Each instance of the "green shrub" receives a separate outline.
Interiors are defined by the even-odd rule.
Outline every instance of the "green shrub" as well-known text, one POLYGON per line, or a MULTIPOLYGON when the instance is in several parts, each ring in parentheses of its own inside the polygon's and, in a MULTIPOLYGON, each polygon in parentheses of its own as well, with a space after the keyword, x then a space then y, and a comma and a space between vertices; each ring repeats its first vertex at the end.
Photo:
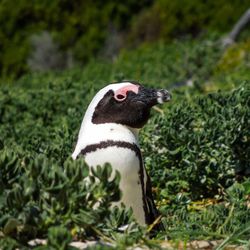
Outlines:
POLYGON ((162 211, 164 214, 164 221, 168 230, 168 236, 175 240, 184 240, 189 241, 193 240, 216 239, 221 239, 225 237, 225 235, 229 235, 226 239, 228 244, 230 242, 241 244, 245 243, 248 244, 249 234, 249 229, 250 211, 248 207, 249 185, 249 180, 241 184, 235 183, 227 189, 223 190, 223 201, 213 199, 203 200, 196 203, 189 200, 183 195, 179 195, 169 204, 162 207, 162 211))
POLYGON ((147 0, 138 2, 133 0, 125 3, 120 2, 116 3, 112 1, 89 1, 84 0, 76 2, 55 0, 56 1, 33 1, 31 2, 26 0, 20 1, 0 1, 0 21, 1 25, 0 36, 1 43, 0 60, 1 75, 6 76, 19 76, 28 71, 27 60, 32 51, 31 44, 32 35, 47 31, 51 34, 61 51, 65 53, 72 52, 74 59, 78 62, 84 63, 98 53, 103 45, 106 37, 109 31, 107 26, 112 25, 118 29, 123 29, 127 27, 131 19, 132 15, 138 13, 141 8, 151 3, 147 0))
POLYGON ((222 93, 212 94, 196 98, 192 96, 189 102, 184 101, 174 105, 169 104, 169 108, 165 110, 166 114, 156 117, 150 121, 143 134, 143 148, 145 149, 146 163, 153 177, 153 185, 160 187, 161 191, 160 195, 161 199, 171 197, 181 193, 186 193, 192 200, 210 197, 211 198, 220 193, 221 188, 226 188, 233 184, 237 175, 244 177, 249 171, 250 140, 249 125, 250 120, 249 113, 249 106, 250 87, 249 83, 230 93, 222 93))
POLYGON ((143 10, 134 20, 130 36, 131 42, 139 43, 147 41, 155 41, 161 39, 168 41, 172 40, 174 38, 179 38, 187 35, 191 35, 195 37, 201 33, 204 33, 208 31, 216 31, 222 33, 229 32, 240 17, 249 7, 249 3, 247 0, 241 1, 240 0, 234 1, 221 0, 215 1, 202 1, 196 0, 188 1, 178 0, 174 1, 168 0, 156 0, 152 6, 143 10))
POLYGON ((197 40, 188 39, 184 41, 175 41, 171 44, 167 44, 163 42, 156 43, 151 45, 150 44, 146 44, 132 51, 123 51, 118 58, 114 65, 116 75, 128 79, 142 79, 140 80, 153 86, 170 87, 174 87, 181 83, 184 85, 188 80, 192 80, 193 84, 198 84, 204 88, 204 82, 210 78, 216 64, 220 57, 222 52, 221 48, 216 41, 219 36, 211 34, 209 38, 205 39, 195 39, 197 40))
POLYGON ((188 35, 196 36, 204 31, 223 32, 228 32, 237 20, 249 6, 248 1, 228 1, 224 0, 203 2, 198 0, 184 1, 159 0, 155 1, 147 0, 139 1, 131 0, 124 3, 116 3, 111 0, 103 2, 99 1, 82 0, 75 3, 71 1, 35 1, 31 2, 26 0, 16 1, 0 1, 0 20, 1 24, 0 37, 0 74, 5 77, 19 77, 31 69, 48 69, 49 65, 53 69, 60 69, 74 65, 82 65, 105 50, 113 29, 118 33, 113 36, 122 37, 121 47, 133 47, 147 41, 157 41, 161 40, 165 42, 188 35), (46 63, 50 60, 45 58, 45 54, 50 54, 57 63, 46 63), (44 64, 31 67, 30 62, 44 64), (34 60, 34 54, 43 58, 39 60, 34 60), (44 34, 48 34, 49 39, 44 38, 44 34), (36 53, 34 46, 40 52, 36 53), (45 47, 49 50, 44 52, 45 47))
MULTIPOLYGON (((111 201, 116 201, 120 199, 119 182, 119 174, 116 172, 115 176, 111 178, 111 167, 108 165, 103 168, 89 169, 82 159, 75 161, 68 159, 64 162, 62 166, 44 156, 34 154, 30 157, 19 155, 7 149, 1 151, 0 162, 0 198, 1 202, 0 209, 0 228, 6 236, 10 236, 23 243, 31 239, 38 237, 46 237, 48 231, 51 227, 60 225, 70 230, 74 229, 76 236, 82 238, 94 234, 93 228, 98 228, 105 222, 104 218, 110 214, 109 209, 111 201), (88 177, 91 171, 92 176, 88 177)), ((121 223, 125 222, 122 219, 121 223)))
POLYGON ((248 65, 248 69, 250 66, 248 63, 250 56, 250 39, 249 39, 245 41, 237 44, 235 44, 226 49, 226 50, 218 63, 217 67, 216 69, 217 73, 225 72, 229 72, 233 70, 237 70, 244 65, 248 65))

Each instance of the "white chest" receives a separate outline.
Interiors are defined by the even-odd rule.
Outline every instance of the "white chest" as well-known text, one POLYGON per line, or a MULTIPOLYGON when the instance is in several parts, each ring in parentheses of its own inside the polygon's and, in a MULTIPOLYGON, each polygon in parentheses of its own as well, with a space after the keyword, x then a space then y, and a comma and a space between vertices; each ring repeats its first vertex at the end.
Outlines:
POLYGON ((100 165, 102 166, 106 163, 110 163, 114 170, 118 170, 121 175, 120 188, 122 192, 122 196, 121 201, 128 207, 132 207, 134 215, 140 224, 145 225, 145 216, 143 206, 143 193, 140 176, 140 160, 133 149, 126 148, 114 146, 104 148, 95 150, 97 151, 91 152, 86 154, 85 159, 86 163, 90 166, 95 166, 100 165))

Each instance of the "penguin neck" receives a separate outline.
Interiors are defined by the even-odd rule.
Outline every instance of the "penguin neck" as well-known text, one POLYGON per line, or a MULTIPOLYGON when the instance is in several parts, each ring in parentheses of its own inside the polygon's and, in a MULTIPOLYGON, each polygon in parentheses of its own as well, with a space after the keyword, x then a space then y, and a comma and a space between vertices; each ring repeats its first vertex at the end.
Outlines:
POLYGON ((85 128, 84 136, 89 142, 93 141, 94 142, 109 140, 117 140, 131 142, 137 143, 138 141, 138 136, 139 130, 137 129, 132 128, 125 125, 114 123, 105 123, 103 124, 92 124, 86 127, 85 128))
POLYGON ((111 123, 97 124, 90 123, 88 124, 82 124, 81 130, 80 130, 77 143, 73 156, 75 159, 82 149, 89 145, 98 143, 110 140, 114 141, 118 141, 129 142, 129 143, 138 145, 138 137, 139 129, 129 127, 125 125, 115 123, 111 123))

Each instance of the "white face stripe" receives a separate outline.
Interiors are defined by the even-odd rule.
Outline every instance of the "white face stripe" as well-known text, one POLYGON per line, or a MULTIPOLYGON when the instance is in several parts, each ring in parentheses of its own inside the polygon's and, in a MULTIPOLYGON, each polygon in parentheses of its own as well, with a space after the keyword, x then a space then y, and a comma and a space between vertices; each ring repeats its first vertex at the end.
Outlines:
POLYGON ((130 84, 126 86, 120 88, 115 91, 115 95, 121 94, 122 95, 126 95, 128 91, 132 91, 137 94, 139 90, 139 86, 137 85, 132 85, 130 84))

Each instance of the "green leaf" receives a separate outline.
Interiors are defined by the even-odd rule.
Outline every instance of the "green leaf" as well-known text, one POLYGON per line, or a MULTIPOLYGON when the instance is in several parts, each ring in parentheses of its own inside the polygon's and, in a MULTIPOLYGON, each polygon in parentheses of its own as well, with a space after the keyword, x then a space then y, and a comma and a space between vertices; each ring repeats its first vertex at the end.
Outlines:
POLYGON ((17 228, 20 224, 20 223, 17 219, 13 218, 9 218, 3 229, 3 231, 5 235, 9 235, 15 231, 17 230, 17 228))

